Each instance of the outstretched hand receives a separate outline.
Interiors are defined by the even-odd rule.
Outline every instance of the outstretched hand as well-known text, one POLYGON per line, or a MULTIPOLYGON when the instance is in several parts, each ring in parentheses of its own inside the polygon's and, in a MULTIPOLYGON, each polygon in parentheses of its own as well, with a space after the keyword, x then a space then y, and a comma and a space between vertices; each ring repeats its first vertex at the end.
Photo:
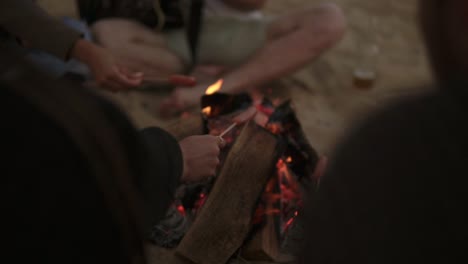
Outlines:
POLYGON ((87 64, 95 79, 98 86, 115 92, 129 89, 141 85, 143 78, 143 73, 139 72, 135 73, 130 71, 126 68, 118 63, 114 56, 110 52, 103 48, 85 40, 78 40, 72 50, 71 56, 87 64))

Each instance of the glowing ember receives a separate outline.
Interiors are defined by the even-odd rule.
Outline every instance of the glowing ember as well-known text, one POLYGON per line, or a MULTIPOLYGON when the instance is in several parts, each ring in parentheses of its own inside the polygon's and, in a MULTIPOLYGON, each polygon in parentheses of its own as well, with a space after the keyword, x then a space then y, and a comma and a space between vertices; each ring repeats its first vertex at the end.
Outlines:
POLYGON ((277 169, 277 176, 280 183, 281 197, 281 204, 283 221, 282 230, 284 234, 287 230, 294 224, 295 219, 298 215, 298 210, 302 210, 302 197, 299 185, 292 173, 288 168, 288 164, 292 161, 292 157, 285 158, 279 159, 276 165, 277 169))
POLYGON ((287 231, 288 229, 293 223, 295 219, 298 215, 298 211, 295 211, 294 216, 292 217, 285 223, 284 227, 283 232, 287 231))
POLYGON ((185 209, 183 205, 178 205, 177 208, 177 210, 181 215, 185 216, 186 214, 185 209))
POLYGON ((269 123, 271 124, 267 124, 266 129, 270 131, 271 133, 276 134, 281 134, 283 130, 281 125, 277 123, 269 123))
POLYGON ((207 88, 206 92, 204 93, 207 95, 211 95, 219 91, 221 88, 223 84, 223 79, 218 80, 216 83, 215 83, 207 88))
POLYGON ((196 201, 193 210, 194 208, 194 212, 196 212, 203 206, 206 201, 208 197, 205 193, 203 193, 203 192, 199 194, 199 199, 196 201))
POLYGON ((266 114, 267 116, 271 116, 273 113, 275 109, 271 107, 266 106, 259 104, 257 104, 256 107, 257 110, 262 113, 266 114))
POLYGON ((209 106, 206 107, 202 109, 202 113, 206 116, 209 116, 211 113, 212 108, 209 106))

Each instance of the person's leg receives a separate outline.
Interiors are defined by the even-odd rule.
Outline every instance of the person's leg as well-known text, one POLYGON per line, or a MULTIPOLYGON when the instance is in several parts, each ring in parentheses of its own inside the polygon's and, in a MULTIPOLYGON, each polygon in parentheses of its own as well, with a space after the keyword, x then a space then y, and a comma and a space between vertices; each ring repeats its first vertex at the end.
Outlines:
POLYGON ((249 61, 241 67, 232 71, 224 77, 225 81, 224 88, 225 92, 239 92, 243 87, 254 86, 259 86, 271 80, 283 77, 297 70, 313 60, 340 40, 344 34, 346 26, 345 19, 340 8, 333 4, 323 4, 319 6, 306 8, 299 11, 290 13, 284 16, 279 18, 271 24, 268 32, 269 40, 263 48, 249 61))
MULTIPOLYGON (((297 70, 313 60, 340 40, 344 34, 346 26, 345 19, 339 7, 333 4, 323 4, 315 7, 304 8, 299 11, 290 13, 273 21, 268 30, 268 41, 255 55, 241 66, 230 71, 222 76, 224 80, 223 92, 230 93, 240 92, 252 87, 258 87, 268 82, 285 76, 297 70)), ((175 91, 172 97, 167 100, 165 106, 170 108, 174 105, 181 106, 189 106, 197 103, 206 88, 206 84, 201 84, 195 88, 187 89, 180 88, 175 91)))
POLYGON ((122 19, 107 19, 95 23, 92 27, 93 33, 95 38, 98 43, 107 48, 117 56, 134 71, 142 71, 145 75, 145 80, 151 80, 153 76, 155 79, 171 74, 183 72, 185 66, 181 60, 167 48, 166 41, 163 36, 155 32, 136 22, 122 19))

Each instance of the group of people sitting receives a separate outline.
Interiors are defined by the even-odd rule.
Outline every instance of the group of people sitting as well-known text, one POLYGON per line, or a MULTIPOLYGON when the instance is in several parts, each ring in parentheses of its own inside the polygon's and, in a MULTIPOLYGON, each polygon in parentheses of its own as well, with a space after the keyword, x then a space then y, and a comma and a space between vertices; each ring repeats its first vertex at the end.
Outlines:
MULTIPOLYGON (((31 0, 0 0, 0 113, 3 124, 1 175, 3 182, 0 193, 2 237, 5 241, 1 256, 16 263, 36 262, 55 263, 145 263, 143 246, 146 233, 164 214, 179 182, 198 181, 215 174, 222 142, 216 137, 207 135, 193 136, 178 142, 168 133, 154 126, 138 132, 126 117, 111 103, 93 92, 97 87, 118 92, 138 87, 146 81, 164 78, 173 74, 187 74, 198 78, 196 87, 184 87, 182 83, 174 83, 174 90, 161 106, 162 112, 181 111, 197 103, 208 84, 219 78, 224 78, 224 92, 235 93, 256 87, 299 69, 339 41, 346 28, 343 12, 334 3, 305 7, 278 17, 268 17, 260 11, 267 0, 177 0, 178 17, 186 23, 169 29, 165 24, 175 23, 167 13, 168 1, 78 1, 81 6, 91 3, 102 8, 114 8, 115 15, 94 16, 82 14, 90 24, 86 31, 92 32, 93 40, 86 39, 84 34, 49 16, 31 0), (39 69, 30 55, 32 50, 42 50, 63 61, 74 59, 87 66, 91 75, 83 77, 96 84, 93 89, 76 80, 64 77, 57 79, 45 74, 47 67, 39 69), (118 9, 130 6, 154 18, 145 20, 139 15, 119 15, 118 9)), ((298 258, 300 263, 385 263, 464 262, 467 239, 467 193, 464 189, 467 153, 468 39, 462 26, 468 25, 468 2, 461 0, 421 0, 419 4, 422 29, 434 70, 437 89, 431 93, 410 98, 375 113, 352 131, 339 147, 321 179, 319 188, 308 200, 306 241, 303 252, 298 258)))

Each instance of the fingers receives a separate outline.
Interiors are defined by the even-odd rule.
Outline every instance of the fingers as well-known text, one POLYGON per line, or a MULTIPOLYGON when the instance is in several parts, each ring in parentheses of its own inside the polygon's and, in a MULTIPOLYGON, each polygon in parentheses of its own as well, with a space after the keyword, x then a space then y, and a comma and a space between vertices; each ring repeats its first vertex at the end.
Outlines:
POLYGON ((179 142, 181 149, 184 162, 184 170, 183 181, 198 181, 210 177, 215 176, 220 163, 219 157, 220 153, 219 138, 215 136, 207 135, 202 135, 200 136, 191 136, 186 138, 179 142))
POLYGON ((136 73, 131 73, 125 69, 120 69, 116 67, 111 72, 107 74, 103 74, 100 78, 96 80, 97 85, 113 92, 125 91, 133 87, 139 86, 142 82, 143 77, 143 73, 138 72, 136 73))
POLYGON ((224 148, 226 145, 226 141, 220 136, 216 137, 217 139, 217 143, 219 148, 224 148))
POLYGON ((136 73, 131 73, 127 70, 125 68, 119 67, 115 69, 113 76, 113 80, 119 82, 122 86, 132 88, 130 87, 135 87, 140 86, 143 80, 143 73, 138 72, 136 73))
POLYGON ((199 137, 201 137, 207 138, 206 139, 206 144, 211 147, 209 148, 212 150, 212 154, 217 155, 219 155, 220 151, 221 145, 225 143, 224 139, 218 136, 208 135, 204 135, 199 137))
POLYGON ((119 67, 118 70, 128 78, 130 79, 137 80, 143 80, 144 74, 143 72, 133 72, 128 69, 129 68, 123 67, 119 67))

